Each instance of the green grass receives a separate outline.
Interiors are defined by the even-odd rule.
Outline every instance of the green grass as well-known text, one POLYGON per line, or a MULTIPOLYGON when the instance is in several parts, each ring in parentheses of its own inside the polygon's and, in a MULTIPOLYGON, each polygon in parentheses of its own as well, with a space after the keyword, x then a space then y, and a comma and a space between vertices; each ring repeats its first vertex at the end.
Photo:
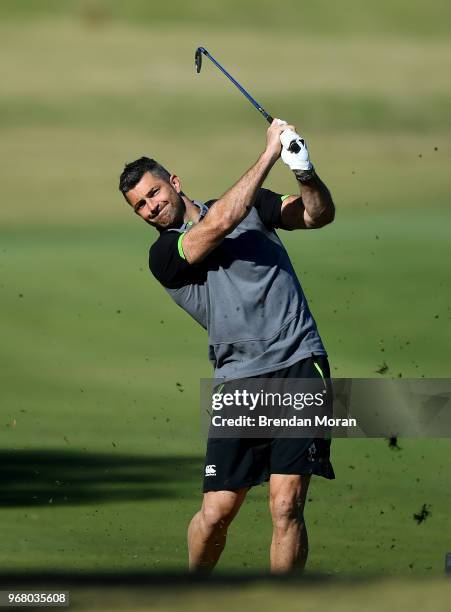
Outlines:
POLYGON ((184 610, 205 612, 213 607, 221 612, 235 607, 253 612, 268 611, 276 608, 287 609, 297 605, 307 612, 326 611, 332 608, 338 612, 350 610, 366 610, 370 612, 380 610, 382 606, 395 608, 400 611, 408 611, 418 605, 439 612, 447 611, 451 587, 448 581, 435 579, 418 581, 400 580, 384 580, 352 584, 352 589, 348 582, 305 583, 289 582, 275 583, 263 582, 241 585, 232 583, 208 588, 193 585, 167 589, 163 587, 100 590, 95 588, 75 589, 71 590, 71 604, 78 609, 100 610, 105 609, 117 609, 152 610, 167 612, 180 609, 182 604, 184 610))
MULTIPOLYGON (((35 427, 42 437, 34 451, 19 450, 2 453, 3 477, 2 506, 3 542, 0 560, 2 572, 33 572, 39 571, 97 572, 108 571, 126 575, 134 571, 181 571, 186 565, 185 532, 188 518, 197 510, 200 498, 199 483, 202 467, 200 458, 181 454, 181 446, 190 446, 180 438, 178 449, 160 448, 157 433, 164 425, 147 426, 152 439, 147 452, 127 454, 136 439, 137 451, 142 449, 144 435, 135 430, 134 420, 120 432, 117 417, 102 426, 104 444, 87 438, 84 448, 75 449, 70 439, 63 449, 52 451, 45 447, 45 437, 51 438, 51 433, 35 427), (117 442, 101 453, 93 453, 90 449, 99 447, 103 450, 112 435, 117 442)), ((332 483, 316 479, 312 484, 306 516, 312 545, 308 574, 357 576, 426 574, 438 576, 443 573, 444 557, 449 547, 442 536, 449 531, 449 493, 446 487, 448 472, 445 458, 449 445, 447 441, 404 441, 399 451, 391 451, 385 441, 340 441, 335 443, 335 464, 338 480, 332 483), (431 516, 420 526, 414 521, 413 514, 420 511, 424 502, 430 506, 431 516)), ((253 573, 267 570, 271 528, 267 502, 267 485, 254 488, 230 531, 228 545, 218 568, 218 572, 253 573)), ((12 435, 18 435, 27 418, 23 415, 12 435)), ((56 427, 63 416, 55 416, 56 427)), ((94 418, 91 428, 99 425, 94 418)))
MULTIPOLYGON (((4 524, 9 526, 0 557, 0 567, 21 570, 40 568, 131 570, 184 567, 186 554, 184 544, 186 522, 200 502, 201 456, 203 449, 198 408, 198 380, 211 374, 205 357, 206 337, 152 280, 145 266, 146 240, 136 241, 137 233, 112 227, 108 229, 17 231, 3 235, 1 257, 4 366, 1 377, 3 409, 0 437, 2 448, 10 450, 1 463, 24 466, 5 489, 4 524), (145 522, 150 510, 153 522, 145 522)), ((427 223, 411 219, 403 231, 397 231, 402 222, 373 215, 370 222, 365 216, 322 232, 290 234, 286 239, 330 352, 334 375, 374 377, 378 365, 386 360, 392 376, 448 376, 446 352, 450 340, 447 267, 440 255, 446 247, 448 216, 438 216, 427 223), (416 279, 420 265, 423 269, 421 285, 416 279)), ((449 441, 402 440, 402 451, 390 451, 385 441, 336 441, 334 454, 338 479, 335 483, 313 482, 308 513, 313 541, 310 571, 354 573, 441 573, 445 549, 441 536, 449 527, 446 457, 449 441), (424 503, 432 504, 432 518, 420 527, 412 518, 424 503), (331 521, 330 508, 337 508, 331 521)), ((265 569, 270 531, 265 486, 253 491, 230 535, 230 544, 220 565, 224 571, 265 569)))
POLYGON ((411 3, 406 0, 383 0, 363 6, 358 0, 344 0, 336 5, 325 0, 318 0, 315 4, 293 0, 286 0, 278 11, 269 0, 242 3, 238 0, 222 0, 213 3, 203 0, 190 4, 177 0, 166 3, 155 3, 144 0, 131 0, 125 4, 119 0, 74 0, 64 3, 57 0, 40 0, 38 4, 32 0, 3 0, 0 10, 3 19, 12 22, 63 16, 82 21, 86 27, 97 28, 110 22, 119 21, 140 26, 172 27, 176 23, 182 23, 190 29, 207 30, 220 30, 227 28, 230 34, 243 27, 258 30, 265 30, 267 34, 277 34, 282 29, 296 31, 300 37, 310 33, 332 36, 360 32, 367 35, 385 35, 416 37, 448 36, 447 22, 450 16, 450 4, 442 0, 434 0, 426 6, 417 0, 411 3))
MULTIPOLYGON (((286 3, 284 11, 269 11, 268 3, 187 3, 47 2, 1 2, 0 69, 5 76, 0 97, 0 136, 2 200, 0 219, 1 408, 0 413, 2 546, 0 552, 0 572, 45 570, 94 571, 183 570, 186 564, 185 525, 199 506, 203 449, 198 412, 199 378, 210 377, 206 334, 169 300, 147 271, 147 250, 155 235, 128 211, 116 188, 123 163, 148 152, 181 176, 186 194, 202 200, 222 194, 256 158, 264 143, 265 124, 250 105, 208 64, 198 77, 191 60, 196 44, 205 44, 272 113, 292 120, 307 136, 316 166, 332 190, 338 210, 335 224, 321 231, 282 234, 326 342, 334 376, 373 377, 384 360, 392 377, 449 377, 450 311, 449 251, 450 43, 445 36, 450 10, 447 3, 380 2, 376 4, 286 3)), ((401 440, 402 451, 390 451, 385 440, 335 442, 336 482, 313 481, 307 513, 312 545, 308 572, 354 576, 442 574, 449 530, 448 440, 401 440), (420 526, 412 518, 424 503, 431 504, 431 517, 420 526)), ((220 570, 249 573, 266 569, 271 526, 267 508, 267 486, 255 488, 232 528, 220 570)), ((284 194, 297 187, 281 163, 265 185, 284 194)), ((415 592, 409 583, 398 592, 415 592)))

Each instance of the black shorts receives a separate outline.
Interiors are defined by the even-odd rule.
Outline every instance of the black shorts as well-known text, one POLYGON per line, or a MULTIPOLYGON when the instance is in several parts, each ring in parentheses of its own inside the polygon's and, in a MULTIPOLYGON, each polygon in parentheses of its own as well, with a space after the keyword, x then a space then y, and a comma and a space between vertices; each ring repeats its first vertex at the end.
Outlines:
MULTIPOLYGON (((224 490, 234 490, 257 485, 268 480, 271 474, 306 475, 313 474, 334 480, 335 476, 330 460, 330 439, 315 438, 208 438, 204 470, 204 492, 224 490)), ((325 378, 330 378, 330 370, 326 355, 310 356, 288 367, 253 378, 320 378, 321 374, 315 365, 315 361, 325 378)))

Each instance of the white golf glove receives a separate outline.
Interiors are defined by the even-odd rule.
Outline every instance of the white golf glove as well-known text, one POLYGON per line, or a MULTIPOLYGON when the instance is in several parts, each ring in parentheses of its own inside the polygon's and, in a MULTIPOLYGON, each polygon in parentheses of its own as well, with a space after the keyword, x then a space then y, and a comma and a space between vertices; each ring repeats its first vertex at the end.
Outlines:
MULTIPOLYGON (((280 139, 282 146, 281 156, 284 163, 297 174, 304 172, 308 172, 313 171, 313 165, 310 160, 307 145, 304 139, 291 129, 287 129, 280 135, 280 139)), ((279 125, 283 125, 287 122, 278 119, 279 125)))
POLYGON ((292 170, 308 171, 312 169, 312 164, 309 158, 309 154, 305 140, 295 132, 293 130, 287 129, 281 134, 280 138, 282 145, 281 157, 284 163, 292 170), (297 152, 288 149, 293 147, 297 152))

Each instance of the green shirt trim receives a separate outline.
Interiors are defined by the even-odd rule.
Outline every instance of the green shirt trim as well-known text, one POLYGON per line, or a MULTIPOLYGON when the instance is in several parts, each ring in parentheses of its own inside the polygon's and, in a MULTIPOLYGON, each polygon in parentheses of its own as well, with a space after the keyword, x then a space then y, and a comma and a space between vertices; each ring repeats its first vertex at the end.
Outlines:
POLYGON ((314 362, 314 366, 320 374, 321 377, 324 381, 324 377, 325 378, 322 370, 318 363, 315 360, 314 362))
POLYGON ((186 258, 183 250, 182 239, 186 232, 184 232, 179 236, 177 244, 178 248, 178 252, 181 258, 185 260, 186 260, 186 258))
POLYGON ((193 222, 189 220, 186 224, 187 230, 181 234, 180 235, 177 244, 178 248, 178 252, 181 258, 185 260, 186 260, 186 258, 183 249, 182 241, 183 237, 188 229, 190 229, 193 224, 193 222))

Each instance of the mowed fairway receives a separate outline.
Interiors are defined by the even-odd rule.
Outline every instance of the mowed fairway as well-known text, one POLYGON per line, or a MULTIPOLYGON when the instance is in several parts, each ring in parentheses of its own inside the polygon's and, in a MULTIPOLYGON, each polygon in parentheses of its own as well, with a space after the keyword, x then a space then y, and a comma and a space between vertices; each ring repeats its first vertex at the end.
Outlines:
MULTIPOLYGON (((199 504, 204 444, 199 428, 199 379, 210 377, 206 334, 175 306, 147 270, 147 251, 156 234, 133 216, 116 189, 123 163, 144 154, 156 157, 181 177, 188 196, 204 200, 219 195, 249 167, 264 146, 266 124, 251 106, 209 64, 196 76, 193 61, 194 48, 201 43, 220 59, 272 114, 291 120, 306 135, 319 173, 332 189, 338 210, 335 224, 319 232, 282 233, 326 343, 334 376, 373 377, 384 362, 389 377, 450 377, 451 305, 449 266, 450 222, 451 46, 442 29, 451 12, 446 3, 379 2, 377 11, 349 1, 349 21, 308 7, 304 23, 298 4, 288 3, 286 21, 251 20, 253 3, 210 9, 197 21, 181 3, 179 18, 160 8, 150 15, 144 3, 132 2, 126 15, 120 3, 76 4, 65 10, 49 1, 36 13, 35 3, 5 3, 0 10, 0 69, 4 76, 0 98, 0 136, 2 203, 0 210, 1 416, 0 572, 67 571, 182 571, 186 565, 185 528, 199 504), (294 36, 296 19, 302 35, 294 36), (310 69, 300 69, 304 57, 310 69)), ((390 450, 385 440, 336 441, 334 448, 335 482, 313 481, 307 513, 312 547, 309 572, 363 577, 377 575, 442 575, 445 551, 451 550, 449 440, 400 440, 400 450, 390 450), (427 503, 432 514, 420 525, 412 518, 427 503)), ((266 504, 267 486, 256 487, 231 530, 230 542, 219 567, 225 572, 254 572, 267 569, 271 526, 266 504)), ((280 163, 265 185, 284 194, 297 188, 287 170, 280 163)))

